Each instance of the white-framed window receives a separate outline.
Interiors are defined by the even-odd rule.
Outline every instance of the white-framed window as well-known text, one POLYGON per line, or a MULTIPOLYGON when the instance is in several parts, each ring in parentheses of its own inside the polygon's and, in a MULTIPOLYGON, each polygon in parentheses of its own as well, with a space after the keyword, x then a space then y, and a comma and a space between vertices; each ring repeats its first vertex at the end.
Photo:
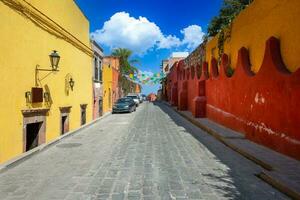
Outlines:
POLYGON ((101 83, 102 79, 102 60, 100 58, 95 56, 94 59, 94 80, 96 81, 100 81, 101 83))
POLYGON ((103 60, 99 59, 99 66, 98 64, 99 68, 98 66, 99 72, 99 81, 102 82, 102 61, 103 60))

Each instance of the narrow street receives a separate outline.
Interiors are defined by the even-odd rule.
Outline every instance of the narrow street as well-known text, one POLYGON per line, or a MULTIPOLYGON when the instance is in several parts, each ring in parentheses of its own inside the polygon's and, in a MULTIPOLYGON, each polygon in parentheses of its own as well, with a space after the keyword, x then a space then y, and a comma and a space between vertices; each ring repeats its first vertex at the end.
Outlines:
POLYGON ((158 103, 151 104, 146 102, 139 107, 135 113, 129 114, 118 114, 109 116, 37 154, 16 166, 0 174, 0 199, 26 199, 30 200, 57 199, 75 200, 102 199, 205 199, 211 200, 224 199, 246 199, 265 200, 286 199, 288 198, 255 176, 262 170, 259 166, 239 155, 184 119, 168 107, 158 103))

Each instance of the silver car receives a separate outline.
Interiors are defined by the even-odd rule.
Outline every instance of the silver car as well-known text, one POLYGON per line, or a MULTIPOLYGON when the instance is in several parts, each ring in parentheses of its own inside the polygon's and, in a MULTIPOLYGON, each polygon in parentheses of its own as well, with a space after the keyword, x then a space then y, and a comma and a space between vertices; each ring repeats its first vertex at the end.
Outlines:
POLYGON ((126 97, 133 99, 133 100, 136 104, 137 108, 138 107, 140 103, 140 99, 138 95, 136 94, 128 94, 126 97))

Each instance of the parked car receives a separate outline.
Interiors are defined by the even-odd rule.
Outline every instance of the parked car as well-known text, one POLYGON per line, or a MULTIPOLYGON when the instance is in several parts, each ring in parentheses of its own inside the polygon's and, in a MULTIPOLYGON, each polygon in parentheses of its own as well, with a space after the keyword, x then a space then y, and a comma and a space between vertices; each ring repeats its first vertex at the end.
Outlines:
POLYGON ((136 105, 135 101, 131 98, 120 98, 120 100, 119 98, 115 104, 114 104, 113 108, 112 113, 120 113, 127 112, 132 113, 130 112, 136 111, 136 105))
POLYGON ((140 102, 139 96, 136 94, 131 94, 131 93, 127 95, 127 97, 132 99, 136 104, 137 108, 139 106, 140 102))
POLYGON ((140 103, 144 103, 142 102, 144 101, 142 95, 140 94, 138 94, 140 102, 140 103))

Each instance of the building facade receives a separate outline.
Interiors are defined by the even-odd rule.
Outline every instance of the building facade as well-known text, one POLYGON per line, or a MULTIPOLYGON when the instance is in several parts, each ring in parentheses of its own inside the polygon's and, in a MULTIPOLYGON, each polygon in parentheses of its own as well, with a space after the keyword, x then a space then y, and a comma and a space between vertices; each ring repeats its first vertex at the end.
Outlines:
POLYGON ((103 78, 103 113, 111 112, 112 110, 113 103, 112 100, 112 88, 113 88, 112 84, 113 80, 112 81, 113 75, 111 63, 109 57, 104 57, 103 60, 103 72, 102 70, 103 78))
POLYGON ((142 89, 140 84, 135 83, 135 92, 136 94, 140 94, 141 93, 141 89, 142 89))
POLYGON ((151 102, 152 102, 156 101, 157 97, 156 94, 152 93, 151 93, 147 96, 147 100, 151 102))
POLYGON ((41 144, 49 142, 66 133, 92 120, 92 84, 91 77, 92 71, 91 66, 94 51, 90 48, 89 29, 89 23, 73 0, 38 1, 34 0, 0 0, 0 9, 1 29, 0 36, 1 50, 0 63, 2 71, 1 97, 0 104, 1 112, 0 117, 1 121, 0 126, 1 133, 0 140, 0 164, 36 147, 41 144), (59 54, 60 58, 58 65, 56 63, 59 54), (52 55, 51 63, 48 54, 52 55), (62 10, 65 12, 56 12, 62 10))
POLYGON ((120 58, 111 56, 109 57, 108 57, 110 61, 112 69, 112 102, 114 103, 122 96, 121 91, 120 87, 119 89, 119 84, 120 66, 119 59, 120 58))
POLYGON ((233 20, 230 27, 224 31, 226 36, 223 43, 219 43, 219 35, 209 39, 203 49, 201 46, 186 59, 175 63, 167 76, 166 85, 168 93, 168 100, 173 106, 177 106, 179 110, 189 111, 196 117, 205 117, 234 130, 244 134, 245 138, 266 146, 279 152, 300 160, 300 136, 299 132, 300 126, 300 102, 300 77, 300 57, 296 55, 300 50, 300 28, 294 19, 300 18, 300 0, 290 0, 288 3, 280 0, 265 1, 261 0, 255 0, 233 20), (218 49, 222 46, 222 50, 218 49))
POLYGON ((103 56, 104 58, 103 50, 96 42, 92 40, 91 42, 92 48, 94 52, 93 65, 92 64, 93 76, 93 119, 95 119, 101 116, 102 116, 103 112, 103 80, 102 75, 103 65, 102 67, 103 61, 103 56))
MULTIPOLYGON (((170 72, 175 63, 185 59, 189 56, 188 52, 173 52, 170 57, 170 58, 162 60, 161 69, 162 72, 166 77, 170 72)), ((162 87, 158 95, 158 98, 161 100, 167 100, 168 98, 168 93, 169 93, 167 85, 167 79, 162 79, 161 83, 162 85, 162 87)))

